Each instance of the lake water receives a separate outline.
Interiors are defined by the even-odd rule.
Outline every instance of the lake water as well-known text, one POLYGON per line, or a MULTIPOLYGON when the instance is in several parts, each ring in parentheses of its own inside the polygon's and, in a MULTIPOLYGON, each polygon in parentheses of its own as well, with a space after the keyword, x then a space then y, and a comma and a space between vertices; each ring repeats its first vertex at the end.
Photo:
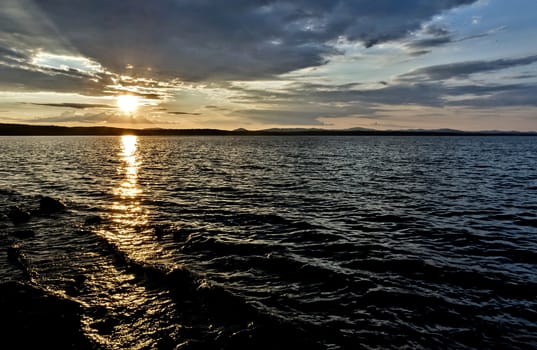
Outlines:
POLYGON ((83 306, 83 329, 88 338, 103 349, 167 349, 240 348, 257 336, 268 349, 297 346, 285 336, 305 339, 325 349, 400 348, 537 349, 537 137, 341 136, 147 137, 125 136, 121 137, 0 137, 0 282, 14 280, 27 281, 79 301, 83 306), (49 215, 35 215, 26 223, 13 225, 6 213, 14 205, 34 211, 42 195, 64 200, 68 211, 49 215), (16 244, 20 252, 18 265, 7 259, 7 248, 16 244), (34 235, 23 236, 24 231, 33 230, 34 235))

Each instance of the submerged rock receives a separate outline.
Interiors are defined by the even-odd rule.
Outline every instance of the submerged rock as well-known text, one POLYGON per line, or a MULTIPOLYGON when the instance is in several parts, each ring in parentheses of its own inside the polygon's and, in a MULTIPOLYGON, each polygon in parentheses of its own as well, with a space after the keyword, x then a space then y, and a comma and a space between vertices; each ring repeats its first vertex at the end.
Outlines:
POLYGON ((20 259, 22 244, 20 243, 15 243, 7 247, 7 257, 9 262, 16 264, 20 264, 19 257, 20 259))
POLYGON ((35 236, 35 232, 33 230, 29 229, 27 230, 19 230, 12 233, 13 235, 14 236, 21 239, 27 238, 35 236))
POLYGON ((93 215, 86 218, 84 224, 86 226, 98 225, 102 223, 103 221, 103 220, 100 216, 96 215, 93 215))
POLYGON ((19 206, 13 206, 8 213, 8 217, 11 219, 14 224, 18 224, 27 222, 30 220, 31 216, 30 212, 24 209, 19 206))
POLYGON ((66 205, 61 201, 57 199, 52 198, 52 197, 45 196, 40 199, 39 208, 39 212, 42 213, 47 214, 59 212, 63 211, 66 209, 66 205))
POLYGON ((158 238, 162 238, 163 234, 164 236, 165 231, 164 227, 160 226, 155 226, 153 230, 156 237, 158 238))

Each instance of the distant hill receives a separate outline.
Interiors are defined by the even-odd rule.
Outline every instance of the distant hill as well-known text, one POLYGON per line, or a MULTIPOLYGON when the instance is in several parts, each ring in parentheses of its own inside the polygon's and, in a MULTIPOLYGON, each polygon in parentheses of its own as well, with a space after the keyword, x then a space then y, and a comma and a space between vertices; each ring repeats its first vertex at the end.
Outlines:
POLYGON ((470 135, 537 135, 537 132, 497 131, 493 130, 481 131, 474 131, 470 132, 451 129, 437 129, 433 130, 421 129, 395 130, 379 130, 360 128, 352 128, 348 129, 334 130, 315 128, 273 128, 269 129, 252 131, 241 128, 230 131, 217 129, 164 129, 160 128, 140 129, 120 128, 100 126, 82 127, 71 127, 48 125, 4 124, 0 123, 0 135, 24 135, 47 136, 88 135, 123 135, 128 134, 144 136, 204 135, 344 135, 436 135, 440 136, 459 135, 463 136, 470 135))

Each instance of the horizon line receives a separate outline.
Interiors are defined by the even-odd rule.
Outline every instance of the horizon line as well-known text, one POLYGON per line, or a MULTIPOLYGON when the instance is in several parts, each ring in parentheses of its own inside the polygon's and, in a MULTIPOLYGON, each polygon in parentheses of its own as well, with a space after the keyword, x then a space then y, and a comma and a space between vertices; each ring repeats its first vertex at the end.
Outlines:
POLYGON ((104 135, 112 136, 132 133, 138 136, 209 135, 329 135, 443 135, 491 135, 495 136, 508 135, 537 135, 537 131, 495 130, 489 130, 469 131, 445 128, 437 129, 403 129, 383 130, 363 128, 330 129, 318 128, 273 128, 254 130, 239 128, 230 130, 211 128, 192 128, 188 129, 160 128, 130 128, 98 125, 92 126, 71 126, 49 125, 40 125, 13 123, 0 123, 0 135, 5 136, 49 136, 104 135))

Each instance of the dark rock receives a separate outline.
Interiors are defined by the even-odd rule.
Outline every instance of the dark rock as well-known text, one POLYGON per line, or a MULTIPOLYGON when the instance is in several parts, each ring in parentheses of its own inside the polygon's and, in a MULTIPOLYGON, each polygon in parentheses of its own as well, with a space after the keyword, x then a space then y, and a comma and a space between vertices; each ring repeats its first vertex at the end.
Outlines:
POLYGON ((13 236, 14 236, 21 239, 27 238, 35 236, 35 232, 33 230, 27 229, 29 230, 20 230, 13 232, 13 236))
POLYGON ((175 230, 174 232, 173 230, 173 239, 176 241, 183 241, 185 240, 187 236, 183 231, 179 230, 175 230))
POLYGON ((174 286, 174 289, 178 289, 179 291, 183 291, 188 290, 194 292, 198 288, 199 284, 195 275, 190 271, 182 267, 178 267, 173 270, 166 275, 167 281, 168 279, 169 284, 174 286))
POLYGON ((181 228, 174 230, 172 234, 175 241, 184 241, 188 239, 190 234, 195 233, 201 231, 193 228, 181 227, 181 228))
POLYGON ((10 262, 17 264, 21 263, 20 262, 19 260, 21 253, 22 244, 18 243, 15 243, 7 247, 7 257, 10 262))
POLYGON ((8 217, 11 219, 14 224, 18 224, 27 222, 31 219, 31 215, 29 211, 25 210, 18 206, 13 206, 8 213, 8 217))
POLYGON ((253 307, 242 298, 233 294, 226 290, 220 287, 204 284, 199 287, 197 291, 203 299, 206 308, 211 314, 213 318, 223 321, 226 323, 239 322, 243 320, 254 319, 260 316, 254 307, 253 307))
POLYGON ((75 275, 71 280, 70 282, 65 288, 66 293, 71 296, 78 296, 82 290, 84 286, 84 284, 87 279, 86 275, 80 274, 79 275, 75 275))
POLYGON ((81 305, 73 300, 56 295, 34 286, 17 282, 8 282, 0 285, 0 321, 2 325, 2 341, 5 346, 21 349, 77 349, 84 350, 94 348, 82 332, 80 319, 81 305))
POLYGON ((108 335, 112 333, 114 329, 118 322, 115 319, 111 318, 107 318, 101 321, 95 322, 91 324, 91 328, 95 329, 99 334, 104 335, 108 335))
POLYGON ((48 214, 60 212, 65 210, 66 209, 66 205, 61 201, 53 198, 51 197, 45 196, 40 199, 39 213, 40 212, 41 213, 48 214))
POLYGON ((156 226, 155 228, 154 226, 154 233, 157 238, 162 238, 163 234, 164 236, 165 231, 164 227, 160 226, 156 226))
POLYGON ((84 224, 85 226, 98 225, 102 223, 103 221, 103 220, 100 216, 96 215, 94 215, 86 218, 84 224))

